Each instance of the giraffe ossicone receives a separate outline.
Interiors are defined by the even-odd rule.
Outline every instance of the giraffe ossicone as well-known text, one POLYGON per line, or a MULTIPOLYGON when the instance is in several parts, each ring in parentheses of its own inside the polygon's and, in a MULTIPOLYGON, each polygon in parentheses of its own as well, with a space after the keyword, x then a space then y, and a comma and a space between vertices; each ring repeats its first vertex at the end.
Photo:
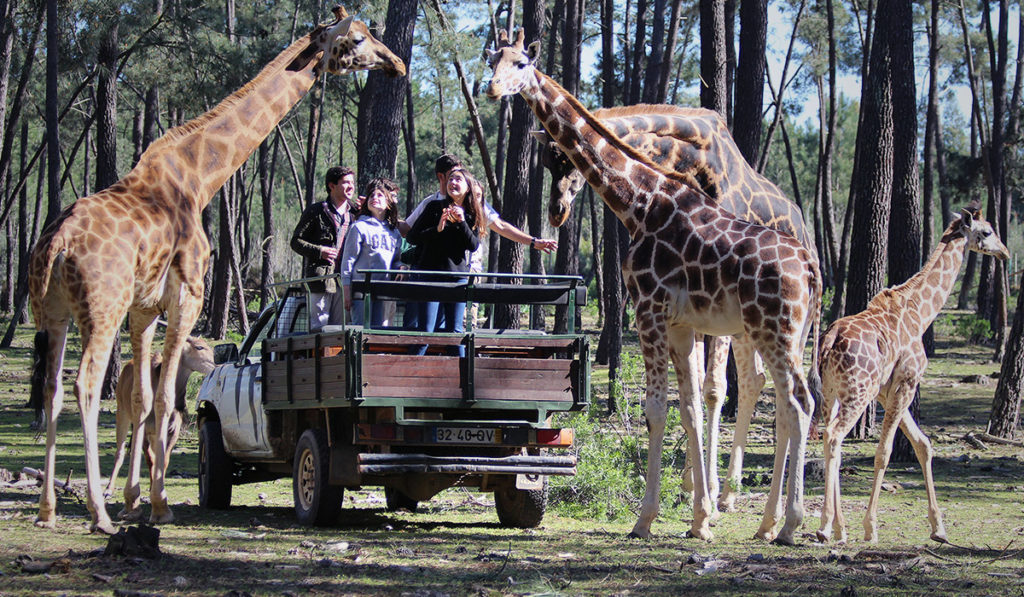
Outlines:
POLYGON ((819 362, 823 393, 825 472, 825 493, 817 539, 823 542, 835 539, 846 542, 846 526, 840 499, 840 471, 842 442, 871 402, 878 399, 885 411, 874 463, 875 467, 872 488, 863 524, 865 541, 877 542, 877 509, 883 477, 890 457, 897 426, 902 430, 911 443, 921 466, 925 482, 932 539, 943 544, 948 541, 936 495, 932 473, 932 448, 929 439, 920 429, 908 410, 928 364, 922 336, 940 312, 953 288, 966 249, 1005 260, 1009 258, 1009 252, 975 205, 954 218, 922 270, 900 285, 883 290, 870 300, 865 310, 842 318, 830 325, 822 341, 819 362))
POLYGON ((647 377, 645 414, 650 432, 645 495, 632 536, 648 537, 660 503, 660 465, 667 414, 668 360, 673 361, 680 387, 681 421, 687 436, 688 461, 694 463, 694 512, 690 535, 711 540, 710 521, 711 508, 703 455, 700 402, 697 393, 697 370, 689 364, 696 333, 748 336, 773 376, 777 395, 777 446, 771 492, 757 537, 790 545, 803 519, 803 471, 807 434, 813 402, 802 367, 803 345, 820 311, 821 282, 816 260, 794 237, 742 220, 722 209, 703 192, 692 188, 685 177, 657 165, 618 138, 566 90, 534 67, 535 52, 525 50, 521 30, 515 42, 490 53, 493 75, 486 92, 491 99, 519 93, 548 132, 627 229, 632 240, 622 269, 635 309, 647 377), (784 525, 776 534, 776 525, 783 516, 782 481, 788 459, 789 467, 784 525))
POLYGON ((73 318, 81 331, 82 359, 74 386, 82 422, 88 492, 87 506, 91 516, 90 530, 111 534, 117 532, 103 504, 97 441, 100 387, 106 370, 111 346, 127 313, 134 360, 149 364, 157 317, 163 312, 167 321, 162 367, 155 396, 149 367, 139 366, 132 391, 133 436, 128 480, 124 491, 126 516, 136 518, 141 510, 139 481, 144 421, 152 410, 157 430, 150 493, 152 523, 172 522, 164 485, 168 431, 181 352, 201 309, 210 246, 201 224, 201 213, 216 192, 311 87, 320 74, 379 68, 392 76, 405 74, 405 64, 371 35, 365 24, 350 17, 338 6, 334 22, 322 24, 286 48, 252 80, 208 112, 168 132, 148 147, 132 170, 112 186, 72 203, 44 230, 29 257, 29 291, 35 324, 38 371, 45 412, 46 430, 45 478, 36 525, 51 528, 56 526, 55 463, 57 418, 63 405, 62 369, 69 322, 73 318))

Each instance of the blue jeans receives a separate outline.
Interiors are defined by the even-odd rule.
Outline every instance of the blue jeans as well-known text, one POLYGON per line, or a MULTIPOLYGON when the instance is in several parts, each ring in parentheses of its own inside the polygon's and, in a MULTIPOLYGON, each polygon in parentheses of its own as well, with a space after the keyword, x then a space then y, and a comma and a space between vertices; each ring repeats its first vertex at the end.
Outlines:
MULTIPOLYGON (((417 322, 419 331, 447 332, 464 333, 464 318, 466 303, 462 302, 450 303, 451 302, 442 303, 436 302, 421 302, 417 304, 417 322)), ((422 355, 426 353, 427 345, 414 346, 412 354, 422 355)), ((465 346, 460 344, 457 348, 457 353, 460 357, 465 356, 465 346)), ((467 282, 467 278, 450 281, 463 284, 467 282)))
POLYGON ((371 318, 370 325, 366 326, 364 320, 364 299, 352 299, 351 323, 354 325, 375 328, 379 328, 383 326, 384 312, 384 305, 382 301, 373 301, 371 304, 371 318))

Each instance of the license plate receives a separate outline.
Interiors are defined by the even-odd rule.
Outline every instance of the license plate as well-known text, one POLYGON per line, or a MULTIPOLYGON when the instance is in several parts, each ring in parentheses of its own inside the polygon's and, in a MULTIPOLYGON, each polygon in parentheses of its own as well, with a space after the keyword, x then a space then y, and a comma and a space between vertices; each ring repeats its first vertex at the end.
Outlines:
POLYGON ((485 444, 492 444, 501 440, 497 430, 493 428, 446 427, 438 427, 435 431, 435 439, 438 443, 485 444))

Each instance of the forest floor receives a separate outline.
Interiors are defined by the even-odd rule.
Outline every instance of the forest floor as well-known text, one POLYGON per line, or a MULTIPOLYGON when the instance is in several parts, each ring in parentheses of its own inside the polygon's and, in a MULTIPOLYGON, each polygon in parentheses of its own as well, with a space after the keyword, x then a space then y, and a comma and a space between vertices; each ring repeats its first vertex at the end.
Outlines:
MULTIPOLYGON (((571 509, 552 503, 541 527, 526 531, 498 527, 491 494, 448 489, 413 513, 386 511, 381 491, 346 491, 343 515, 334 527, 300 527, 293 516, 291 483, 288 479, 235 487, 229 511, 206 511, 197 506, 197 439, 194 424, 185 431, 172 460, 167 491, 177 521, 159 528, 159 558, 104 555, 108 537, 88 534, 80 427, 75 400, 69 389, 60 426, 57 467, 59 479, 70 478, 71 493, 59 494, 57 530, 34 528, 39 490, 33 480, 20 480, 23 467, 42 468, 44 438, 28 428, 32 417, 26 405, 32 331, 25 325, 12 349, 0 351, 0 595, 279 595, 322 594, 438 596, 442 595, 711 594, 748 595, 1024 595, 1024 448, 971 442, 964 435, 984 431, 995 385, 990 348, 968 345, 940 332, 939 351, 922 386, 922 427, 935 443, 935 478, 950 544, 930 542, 924 484, 917 463, 891 463, 880 502, 878 544, 863 543, 861 525, 873 469, 874 438, 845 442, 842 483, 850 542, 844 545, 813 543, 822 501, 821 478, 808 473, 805 522, 797 547, 780 547, 752 539, 763 511, 767 486, 744 487, 736 513, 724 514, 715 524, 711 543, 685 538, 690 507, 684 504, 655 521, 651 540, 628 539, 635 512, 606 519, 570 516, 571 509)), ((752 479, 770 475, 772 446, 770 398, 762 396, 745 464, 752 479)), ((113 405, 105 404, 101 416, 101 468, 110 469, 114 452, 113 405)), ((606 373, 595 367, 595 401, 602 404, 606 373)), ((69 349, 64 381, 77 372, 77 353, 69 349)), ((809 458, 821 458, 821 441, 809 442, 809 458)), ((731 446, 731 424, 724 424, 723 446, 731 446)), ((120 508, 118 495, 106 505, 113 516, 120 508)))

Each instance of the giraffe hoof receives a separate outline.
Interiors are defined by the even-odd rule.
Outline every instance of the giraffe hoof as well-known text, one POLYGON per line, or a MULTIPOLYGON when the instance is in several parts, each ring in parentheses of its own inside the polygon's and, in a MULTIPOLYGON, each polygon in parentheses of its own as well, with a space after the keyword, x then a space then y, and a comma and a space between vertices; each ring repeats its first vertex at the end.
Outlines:
POLYGON ((687 531, 684 535, 687 538, 694 538, 709 542, 713 541, 713 535, 709 529, 692 529, 687 531))
POLYGON ((775 534, 774 530, 770 530, 766 531, 758 530, 754 536, 755 539, 760 540, 767 542, 772 542, 775 538, 775 534))
POLYGON ((90 526, 90 533, 96 533, 98 532, 107 535, 115 535, 118 531, 117 527, 114 526, 111 521, 107 520, 107 521, 98 522, 90 526))
POLYGON ((125 508, 120 511, 117 516, 118 519, 129 522, 141 522, 145 516, 141 507, 137 507, 131 509, 125 508))
POLYGON ((151 513, 150 520, 150 524, 168 524, 174 522, 174 516, 172 512, 168 509, 165 513, 159 514, 155 511, 151 513))
POLYGON ((632 539, 648 539, 652 536, 649 528, 644 528, 637 524, 633 529, 627 536, 627 538, 632 539))
POLYGON ((930 537, 932 540, 942 544, 947 544, 948 540, 944 531, 932 533, 930 537))
POLYGON ((39 517, 34 521, 34 525, 39 528, 55 529, 56 525, 56 517, 49 518, 45 518, 39 517))
POLYGON ((832 537, 827 533, 820 530, 814 533, 813 540, 819 543, 829 543, 832 537))
POLYGON ((781 533, 770 542, 775 545, 788 546, 795 546, 796 543, 792 535, 785 535, 781 533))

